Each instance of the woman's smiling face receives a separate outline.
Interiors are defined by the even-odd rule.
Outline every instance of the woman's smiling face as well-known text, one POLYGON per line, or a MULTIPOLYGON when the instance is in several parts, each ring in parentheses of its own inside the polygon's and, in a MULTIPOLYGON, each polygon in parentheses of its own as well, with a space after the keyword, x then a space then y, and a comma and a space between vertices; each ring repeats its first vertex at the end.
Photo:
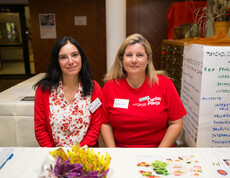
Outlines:
POLYGON ((76 46, 69 42, 66 44, 60 49, 59 54, 59 61, 60 67, 62 71, 63 75, 74 76, 78 76, 79 73, 82 67, 81 55, 80 54, 76 46))
POLYGON ((124 68, 128 75, 128 76, 132 75, 136 75, 137 74, 142 76, 143 74, 145 77, 145 71, 147 66, 149 62, 149 60, 144 47, 141 43, 136 43, 131 45, 130 45, 126 47, 125 52, 123 58, 123 62, 124 68))

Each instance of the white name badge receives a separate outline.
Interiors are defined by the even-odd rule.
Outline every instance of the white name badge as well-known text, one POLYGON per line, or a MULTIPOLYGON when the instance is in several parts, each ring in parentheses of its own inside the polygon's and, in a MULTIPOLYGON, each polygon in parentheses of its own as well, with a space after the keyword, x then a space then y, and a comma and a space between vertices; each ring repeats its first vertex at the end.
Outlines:
POLYGON ((89 105, 89 109, 93 114, 98 108, 99 107, 100 107, 102 103, 101 102, 98 97, 89 105))
POLYGON ((113 107, 116 108, 123 108, 128 109, 129 100, 125 99, 116 99, 115 98, 113 107))

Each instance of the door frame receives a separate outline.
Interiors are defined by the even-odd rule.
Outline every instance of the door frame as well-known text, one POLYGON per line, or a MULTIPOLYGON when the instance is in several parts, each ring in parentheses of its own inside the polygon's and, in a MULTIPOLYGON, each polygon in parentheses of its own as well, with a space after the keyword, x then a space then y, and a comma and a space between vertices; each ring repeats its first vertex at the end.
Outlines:
MULTIPOLYGON (((0 12, 18 13, 19 13, 19 17, 21 30, 22 43, 23 53, 24 63, 25 71, 25 75, 31 75, 30 63, 29 56, 28 42, 28 38, 27 33, 28 35, 28 30, 26 24, 25 9, 25 5, 0 5, 0 12)), ((3 43, 2 47, 6 47, 10 45, 4 45, 3 43)))

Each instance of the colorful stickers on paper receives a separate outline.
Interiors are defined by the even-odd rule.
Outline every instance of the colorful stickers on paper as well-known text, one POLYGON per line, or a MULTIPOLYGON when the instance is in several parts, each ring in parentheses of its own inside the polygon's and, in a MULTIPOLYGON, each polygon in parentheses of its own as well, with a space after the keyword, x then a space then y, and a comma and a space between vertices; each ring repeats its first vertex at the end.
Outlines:
POLYGON ((138 156, 137 166, 139 177, 155 178, 166 177, 205 177, 205 173, 203 171, 203 167, 198 159, 193 155, 184 155, 180 156, 169 157, 161 156, 152 156, 146 157, 148 156, 143 156, 143 161, 139 161, 141 160, 141 156, 138 156))

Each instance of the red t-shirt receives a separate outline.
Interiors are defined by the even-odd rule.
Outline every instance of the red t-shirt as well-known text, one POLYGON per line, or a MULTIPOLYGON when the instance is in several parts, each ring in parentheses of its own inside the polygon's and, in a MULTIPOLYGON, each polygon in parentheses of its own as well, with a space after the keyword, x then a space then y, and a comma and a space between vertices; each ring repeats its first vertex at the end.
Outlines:
POLYGON ((152 88, 148 83, 148 77, 139 89, 134 89, 127 83, 126 79, 118 80, 118 83, 114 80, 107 82, 103 88, 102 93, 102 124, 110 124, 113 128, 115 141, 117 147, 157 147, 160 143, 164 136, 168 127, 167 122, 169 120, 173 121, 182 118, 186 113, 183 105, 173 83, 169 78, 162 76, 158 76, 159 84, 155 84, 152 88))

